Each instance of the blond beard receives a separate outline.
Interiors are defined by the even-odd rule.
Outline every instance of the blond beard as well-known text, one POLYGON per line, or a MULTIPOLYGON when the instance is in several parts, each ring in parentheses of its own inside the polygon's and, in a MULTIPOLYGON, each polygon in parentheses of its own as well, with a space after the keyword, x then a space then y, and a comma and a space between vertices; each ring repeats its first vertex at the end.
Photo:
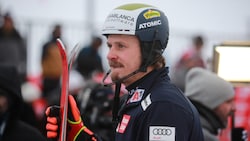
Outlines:
POLYGON ((120 76, 119 78, 118 73, 115 73, 111 72, 111 80, 114 82, 120 80, 120 76))

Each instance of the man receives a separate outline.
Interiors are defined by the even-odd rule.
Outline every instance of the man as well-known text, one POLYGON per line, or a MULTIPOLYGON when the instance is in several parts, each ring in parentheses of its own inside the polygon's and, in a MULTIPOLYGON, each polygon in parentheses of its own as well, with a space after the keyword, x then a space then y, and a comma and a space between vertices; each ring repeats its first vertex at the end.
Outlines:
POLYGON ((48 42, 45 43, 42 48, 42 56, 41 60, 42 72, 42 80, 43 90, 42 88, 43 93, 43 97, 46 97, 53 94, 58 88, 60 85, 60 80, 62 72, 62 62, 59 49, 58 48, 56 44, 56 39, 62 37, 62 31, 61 26, 60 24, 56 24, 53 28, 52 32, 51 33, 51 37, 48 42))
POLYGON ((83 48, 80 52, 76 60, 77 66, 76 65, 76 70, 80 72, 85 79, 87 79, 91 78, 93 73, 96 72, 103 72, 103 67, 101 58, 98 52, 98 49, 101 47, 102 43, 102 39, 99 37, 93 37, 93 38, 90 45, 86 47, 83 48))
POLYGON ((234 95, 233 85, 219 77, 215 74, 203 68, 196 67, 192 69, 187 73, 186 82, 185 93, 195 106, 198 110, 200 114, 200 118, 205 141, 219 141, 217 135, 219 134, 219 130, 225 128, 227 124, 228 117, 232 115, 235 110, 234 95))
POLYGON ((22 141, 46 141, 46 137, 44 137, 40 131, 36 128, 27 123, 21 116, 21 114, 22 114, 28 115, 32 113, 25 113, 27 109, 23 109, 26 108, 22 99, 21 95, 21 91, 20 82, 18 78, 18 74, 16 69, 14 66, 10 66, 0 65, 0 140, 3 141, 17 141, 15 140, 22 141))
POLYGON ((20 79, 21 83, 23 83, 26 81, 27 73, 26 66, 27 68, 27 52, 26 43, 24 39, 19 32, 15 26, 15 21, 11 15, 10 13, 6 13, 3 17, 3 22, 0 27, 0 64, 16 66, 18 72, 18 76, 20 79))
POLYGON ((194 67, 198 67, 205 68, 205 63, 202 57, 202 50, 204 47, 204 41, 203 36, 199 35, 192 37, 192 46, 185 51, 181 56, 177 62, 173 71, 172 80, 173 83, 183 91, 184 91, 185 85, 185 78, 186 74, 190 69, 194 67))
MULTIPOLYGON (((109 15, 106 20, 102 32, 107 38, 107 43, 109 50, 107 57, 110 67, 110 75, 112 80, 112 84, 104 84, 109 85, 115 84, 116 86, 113 109, 113 119, 115 131, 115 141, 203 141, 203 135, 201 129, 198 113, 194 107, 177 87, 171 84, 168 74, 168 68, 165 68, 165 61, 162 54, 167 45, 169 35, 168 20, 164 13, 155 7, 143 4, 127 4, 114 9, 109 15), (119 104, 119 94, 121 83, 125 85, 129 93, 125 98, 123 103, 119 104)), ((57 135, 52 128, 58 122, 53 122, 52 117, 48 117, 47 132, 48 137, 53 137, 52 134, 57 135)), ((77 107, 74 105, 70 96, 69 99, 70 115, 75 116, 75 121, 79 121, 75 113, 77 107)), ((68 130, 68 136, 72 136, 72 130, 68 130)), ((73 136, 78 140, 82 136, 73 136)), ((82 125, 83 128, 78 128, 83 130, 87 128, 82 125)), ((49 116, 49 107, 46 112, 49 116)))

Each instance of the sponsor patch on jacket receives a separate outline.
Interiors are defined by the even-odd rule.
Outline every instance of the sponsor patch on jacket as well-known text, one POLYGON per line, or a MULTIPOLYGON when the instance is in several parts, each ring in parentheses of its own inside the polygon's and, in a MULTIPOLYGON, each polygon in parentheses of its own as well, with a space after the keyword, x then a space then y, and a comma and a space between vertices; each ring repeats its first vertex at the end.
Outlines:
POLYGON ((149 129, 149 141, 175 141, 175 127, 161 126, 150 126, 149 129))
POLYGON ((128 102, 130 103, 135 102, 137 102, 141 100, 145 90, 143 89, 136 89, 132 96, 129 100, 128 102))
POLYGON ((143 110, 145 111, 146 110, 149 105, 150 107, 150 105, 152 102, 150 97, 151 95, 150 93, 143 101, 142 99, 141 105, 143 110))
POLYGON ((123 115, 122 121, 118 124, 116 131, 119 133, 124 133, 127 126, 130 120, 130 115, 125 115, 127 114, 123 115))

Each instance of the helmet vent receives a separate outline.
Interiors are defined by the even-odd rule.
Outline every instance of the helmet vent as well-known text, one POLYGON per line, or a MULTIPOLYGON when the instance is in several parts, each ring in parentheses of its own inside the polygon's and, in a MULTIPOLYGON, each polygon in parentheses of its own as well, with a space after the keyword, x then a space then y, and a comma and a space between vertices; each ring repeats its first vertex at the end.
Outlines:
POLYGON ((120 29, 117 31, 123 31, 128 32, 132 30, 127 29, 120 29))

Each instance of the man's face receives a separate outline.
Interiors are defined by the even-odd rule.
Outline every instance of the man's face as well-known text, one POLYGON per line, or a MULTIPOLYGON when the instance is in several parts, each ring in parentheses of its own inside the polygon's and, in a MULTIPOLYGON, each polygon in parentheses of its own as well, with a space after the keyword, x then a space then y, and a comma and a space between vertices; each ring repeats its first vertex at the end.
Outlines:
POLYGON ((228 117, 232 115, 235 111, 235 103, 233 98, 231 99, 226 101, 220 105, 215 109, 215 113, 218 115, 221 120, 222 121, 223 121, 225 125, 227 125, 227 121, 228 117))
MULTIPOLYGON (((118 80, 129 74, 140 68, 141 62, 141 57, 140 44, 138 39, 136 36, 128 35, 109 35, 108 37, 107 44, 109 48, 109 53, 108 51, 107 58, 110 66, 111 72, 111 78, 113 81, 118 80)), ((132 83, 141 77, 140 73, 129 78, 124 81, 124 85, 128 85, 132 83)))

